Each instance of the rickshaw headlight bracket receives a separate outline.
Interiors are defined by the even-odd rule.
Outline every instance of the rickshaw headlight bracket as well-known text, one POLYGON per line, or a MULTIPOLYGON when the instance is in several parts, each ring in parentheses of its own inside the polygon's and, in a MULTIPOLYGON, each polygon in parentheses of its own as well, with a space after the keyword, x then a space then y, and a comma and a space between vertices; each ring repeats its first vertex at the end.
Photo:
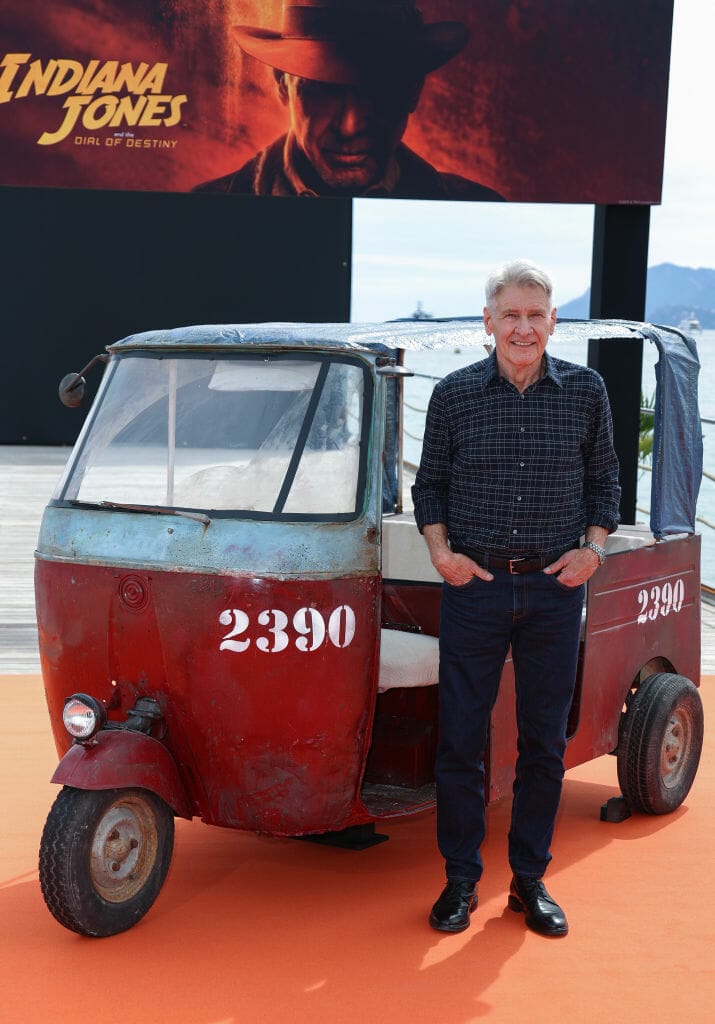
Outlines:
POLYGON ((90 739, 101 729, 105 726, 107 719, 107 713, 103 704, 92 696, 82 693, 76 693, 65 699, 62 715, 64 726, 71 737, 77 741, 84 742, 90 739))

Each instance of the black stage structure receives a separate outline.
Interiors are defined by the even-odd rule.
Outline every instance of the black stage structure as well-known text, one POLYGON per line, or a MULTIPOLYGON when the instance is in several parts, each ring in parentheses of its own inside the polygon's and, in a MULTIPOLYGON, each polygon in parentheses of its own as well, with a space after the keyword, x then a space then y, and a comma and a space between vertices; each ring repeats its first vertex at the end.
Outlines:
MULTIPOLYGON (((196 194, 29 188, 0 188, 0 218, 3 240, 0 252, 2 282, 0 373, 8 385, 0 409, 0 443, 46 445, 73 444, 90 403, 75 411, 64 408, 57 400, 57 383, 66 372, 80 369, 104 346, 135 332, 194 324, 269 321, 340 322, 350 320, 352 200, 324 198, 315 202, 278 198, 230 197, 196 194)), ((92 399, 102 372, 88 375, 88 399, 92 399)))
MULTIPOLYGON (((211 194, 146 193, 91 190, 0 187, 0 219, 3 241, 0 251, 2 283, 0 374, 5 383, 5 399, 0 406, 0 444, 63 445, 74 443, 89 402, 80 410, 67 410, 57 400, 57 385, 64 373, 81 368, 107 344, 136 331, 201 323, 274 321, 341 322, 350 320, 352 243, 352 200, 336 198, 317 201, 233 196, 229 199, 211 194)), ((590 316, 644 319, 650 206, 596 206, 595 212, 590 316)), ((616 446, 621 464, 623 522, 635 520, 642 342, 631 339, 591 342, 588 360, 605 378, 613 409, 616 446)), ((88 378, 88 397, 92 399, 99 377, 88 378)))

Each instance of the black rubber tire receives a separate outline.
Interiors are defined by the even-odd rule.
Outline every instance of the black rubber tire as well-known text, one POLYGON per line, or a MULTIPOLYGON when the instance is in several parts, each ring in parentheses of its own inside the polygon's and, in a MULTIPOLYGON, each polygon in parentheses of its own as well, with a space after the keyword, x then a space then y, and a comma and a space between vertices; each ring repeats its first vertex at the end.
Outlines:
POLYGON ((105 937, 127 930, 142 918, 153 904, 165 879, 171 860, 174 838, 173 811, 155 794, 143 789, 121 789, 90 791, 64 787, 57 796, 46 821, 40 845, 39 872, 42 893, 50 912, 65 928, 87 936, 105 937))
POLYGON ((618 777, 622 792, 631 809, 650 814, 664 814, 675 810, 687 796, 696 775, 703 743, 704 723, 702 702, 697 687, 685 677, 668 673, 657 673, 645 679, 636 691, 628 697, 626 711, 621 719, 617 755, 618 777))

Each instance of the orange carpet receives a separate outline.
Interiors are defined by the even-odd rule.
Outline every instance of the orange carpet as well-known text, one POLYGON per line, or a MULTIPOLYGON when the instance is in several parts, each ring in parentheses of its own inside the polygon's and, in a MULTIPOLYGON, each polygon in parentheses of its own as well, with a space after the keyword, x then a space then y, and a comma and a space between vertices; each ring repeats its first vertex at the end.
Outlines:
MULTIPOLYGON (((427 926, 427 910, 442 886, 443 868, 434 843, 435 820, 432 813, 386 826, 391 841, 360 853, 260 837, 178 821, 174 861, 164 888, 150 913, 133 930, 109 939, 85 939, 63 929, 46 911, 39 889, 36 866, 39 836, 56 788, 48 782, 56 761, 38 676, 0 677, 0 801, 2 836, 0 848, 0 1019, 4 1022, 94 1020, 107 1024, 141 1022, 204 1024, 403 1022, 526 1024, 661 1024, 710 1024, 715 1018, 713 867, 715 863, 715 741, 709 732, 698 777, 685 805, 669 817, 634 817, 618 825, 599 821, 599 806, 617 791, 615 759, 607 757, 568 773, 547 883, 567 911, 572 932, 565 939, 547 940, 525 930, 522 917, 505 909, 509 874, 506 860, 507 800, 491 807, 479 908, 467 933, 442 937, 427 926)), ((715 676, 701 686, 707 713, 714 700, 715 676)))

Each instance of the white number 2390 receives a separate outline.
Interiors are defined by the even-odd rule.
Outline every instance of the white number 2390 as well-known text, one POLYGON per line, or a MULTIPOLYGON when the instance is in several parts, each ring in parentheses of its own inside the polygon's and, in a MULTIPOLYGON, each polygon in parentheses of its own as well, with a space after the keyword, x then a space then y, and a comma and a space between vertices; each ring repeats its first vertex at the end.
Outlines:
POLYGON ((258 636, 252 636, 250 616, 242 609, 232 608, 223 610, 219 616, 219 623, 223 626, 232 628, 223 635, 218 649, 244 653, 254 640, 258 650, 267 653, 277 653, 284 650, 292 643, 298 651, 306 653, 313 652, 323 645, 326 639, 337 648, 347 648, 354 639, 356 628, 355 613, 349 605, 340 605, 331 612, 327 620, 315 607, 304 607, 297 610, 290 621, 288 615, 280 609, 265 609, 256 616, 257 627, 262 627, 258 636))
POLYGON ((661 585, 656 584, 648 589, 641 589, 638 594, 638 601, 640 610, 637 619, 638 624, 644 624, 648 621, 655 621, 659 616, 666 617, 670 614, 680 612, 684 601, 685 591, 685 586, 682 578, 678 578, 673 583, 667 581, 661 585))

